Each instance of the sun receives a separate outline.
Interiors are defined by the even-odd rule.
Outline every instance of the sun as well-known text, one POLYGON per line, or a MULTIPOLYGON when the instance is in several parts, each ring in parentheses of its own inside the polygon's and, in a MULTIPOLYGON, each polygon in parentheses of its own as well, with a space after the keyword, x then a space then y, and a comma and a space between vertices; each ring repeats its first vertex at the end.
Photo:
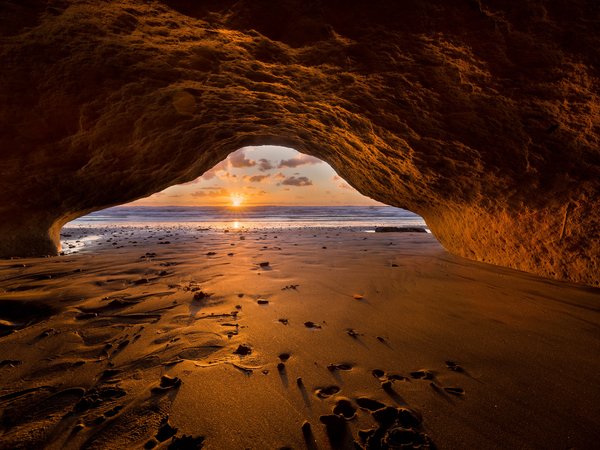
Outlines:
POLYGON ((230 198, 231 200, 231 206, 236 207, 240 207, 242 204, 244 200, 244 198, 242 195, 238 194, 232 194, 230 198))

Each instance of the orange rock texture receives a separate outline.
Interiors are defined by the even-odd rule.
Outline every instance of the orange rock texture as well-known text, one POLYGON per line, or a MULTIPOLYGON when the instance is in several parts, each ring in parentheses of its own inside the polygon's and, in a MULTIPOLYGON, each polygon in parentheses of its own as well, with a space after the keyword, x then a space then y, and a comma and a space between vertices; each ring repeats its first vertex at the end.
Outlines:
POLYGON ((59 229, 65 222, 92 211, 133 200, 197 177, 235 150, 249 144, 282 144, 325 160, 357 190, 386 204, 407 208, 423 216, 437 238, 452 253, 549 277, 598 286, 600 282, 599 196, 600 180, 600 68, 599 3, 585 0, 427 0, 390 1, 343 0, 204 0, 113 0, 4 0, 0 5, 0 233, 1 256, 57 254, 59 229))

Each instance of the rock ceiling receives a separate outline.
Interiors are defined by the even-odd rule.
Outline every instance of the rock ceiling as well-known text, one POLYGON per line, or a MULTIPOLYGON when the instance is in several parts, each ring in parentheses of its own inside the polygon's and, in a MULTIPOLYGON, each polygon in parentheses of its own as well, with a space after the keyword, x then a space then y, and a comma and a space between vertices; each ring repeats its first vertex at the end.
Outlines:
POLYGON ((55 254, 60 226, 88 212, 139 198, 197 177, 235 150, 248 144, 281 144, 323 159, 363 194, 422 215, 439 241, 453 254, 554 278, 592 285, 600 284, 599 193, 600 182, 599 7, 596 2, 581 0, 534 1, 482 0, 385 1, 345 0, 138 1, 14 0, 0 3, 0 210, 2 239, 0 253, 5 256, 55 254))

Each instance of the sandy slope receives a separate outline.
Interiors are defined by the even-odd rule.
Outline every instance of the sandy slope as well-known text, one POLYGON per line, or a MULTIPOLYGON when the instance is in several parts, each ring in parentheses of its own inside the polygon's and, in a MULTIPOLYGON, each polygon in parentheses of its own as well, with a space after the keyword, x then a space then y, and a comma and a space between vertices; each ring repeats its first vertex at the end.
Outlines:
MULTIPOLYGON (((432 443, 439 448, 493 448, 588 449, 600 443, 600 372, 599 291, 541 279, 523 273, 468 261, 447 254, 429 234, 369 234, 344 230, 269 231, 229 232, 114 228, 78 253, 55 258, 0 261, 0 396, 0 448, 139 448, 156 444, 163 448, 200 448, 222 449, 319 448, 351 448, 359 430, 379 429, 367 444, 376 449, 375 441, 432 443), (338 403, 337 413, 355 417, 349 421, 326 417, 338 403), (379 409, 386 405, 411 410, 379 409), (195 300, 199 291, 210 295, 195 300)), ((69 230, 74 241, 82 231, 69 230)))

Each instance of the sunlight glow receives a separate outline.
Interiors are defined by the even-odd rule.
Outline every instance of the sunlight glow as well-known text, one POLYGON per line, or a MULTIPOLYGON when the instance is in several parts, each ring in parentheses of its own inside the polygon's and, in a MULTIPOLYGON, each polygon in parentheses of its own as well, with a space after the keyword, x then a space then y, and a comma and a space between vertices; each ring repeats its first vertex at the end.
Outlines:
POLYGON ((242 195, 233 193, 235 194, 231 194, 230 201, 231 199, 231 206, 236 207, 240 207, 242 204, 244 200, 244 198, 242 195))

